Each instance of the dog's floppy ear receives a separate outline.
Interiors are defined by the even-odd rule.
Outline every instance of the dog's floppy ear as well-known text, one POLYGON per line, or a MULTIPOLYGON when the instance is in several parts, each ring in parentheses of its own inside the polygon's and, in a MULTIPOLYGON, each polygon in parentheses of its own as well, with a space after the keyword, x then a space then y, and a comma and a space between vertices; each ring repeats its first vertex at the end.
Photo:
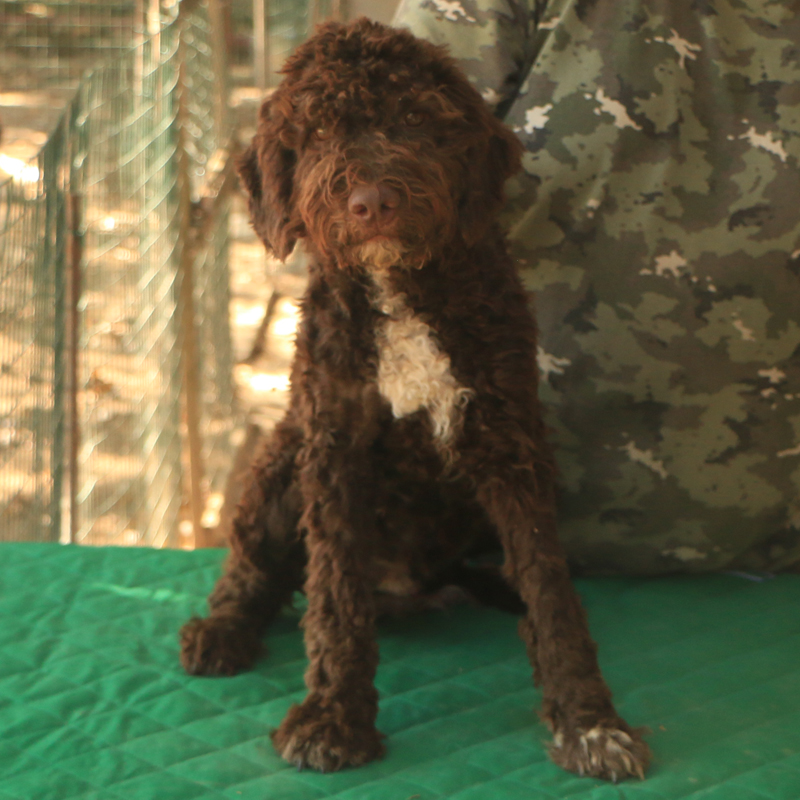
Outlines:
POLYGON ((269 250, 282 260, 290 254, 297 239, 304 234, 302 223, 297 218, 293 199, 294 169, 296 161, 296 151, 283 142, 286 137, 281 118, 270 100, 265 100, 260 113, 259 128, 251 144, 238 161, 238 171, 244 187, 248 195, 251 220, 255 230, 269 250))
POLYGON ((481 238, 504 202, 504 182, 521 168, 522 144, 513 132, 491 115, 487 107, 481 114, 484 134, 471 150, 466 188, 461 201, 459 222, 462 236, 468 244, 473 244, 481 238))

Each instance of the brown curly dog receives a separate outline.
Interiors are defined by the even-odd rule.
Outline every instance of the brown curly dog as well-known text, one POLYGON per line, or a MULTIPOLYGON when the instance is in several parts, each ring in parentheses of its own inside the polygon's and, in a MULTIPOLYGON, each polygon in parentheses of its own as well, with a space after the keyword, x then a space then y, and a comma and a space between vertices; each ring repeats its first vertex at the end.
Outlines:
POLYGON ((261 108, 258 132, 240 164, 255 228, 269 250, 284 259, 301 237, 313 258, 291 376, 291 407, 256 460, 233 524, 232 555, 209 601, 210 616, 189 621, 182 630, 182 662, 191 674, 228 675, 250 667, 259 653, 265 629, 294 591, 303 588, 309 603, 303 622, 308 659, 306 700, 290 710, 272 740, 283 759, 327 772, 381 757, 385 747, 375 725, 379 699, 373 682, 379 658, 374 623, 383 596, 418 596, 446 582, 454 566, 499 542, 505 554, 504 576, 525 604, 519 629, 543 695, 543 716, 553 732, 550 756, 569 771, 616 780, 645 773, 650 749, 616 712, 555 532, 554 466, 537 403, 536 327, 495 218, 503 202, 503 181, 520 168, 521 144, 497 121, 442 48, 364 19, 347 26, 326 24, 286 63, 283 82, 261 108))

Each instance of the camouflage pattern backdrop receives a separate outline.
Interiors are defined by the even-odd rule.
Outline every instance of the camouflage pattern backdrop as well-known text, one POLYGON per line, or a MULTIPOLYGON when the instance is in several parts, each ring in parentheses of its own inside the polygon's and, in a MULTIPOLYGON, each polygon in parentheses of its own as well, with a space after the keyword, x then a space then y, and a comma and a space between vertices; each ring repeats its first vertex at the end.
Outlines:
POLYGON ((561 472, 561 535, 574 566, 589 572, 643 574, 722 569, 779 569, 800 559, 800 18, 796 1, 740 0, 551 0, 404 0, 394 22, 448 47, 483 95, 526 144, 523 175, 509 183, 508 227, 525 283, 535 294, 540 333, 541 388, 561 472))

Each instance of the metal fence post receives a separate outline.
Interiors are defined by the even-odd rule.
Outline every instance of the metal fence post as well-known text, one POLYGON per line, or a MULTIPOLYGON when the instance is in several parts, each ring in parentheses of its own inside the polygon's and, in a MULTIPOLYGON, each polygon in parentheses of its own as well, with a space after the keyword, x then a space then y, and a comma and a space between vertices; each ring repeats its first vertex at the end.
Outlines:
POLYGON ((65 520, 67 528, 62 531, 61 539, 65 542, 76 542, 79 523, 78 488, 80 476, 79 469, 79 454, 81 439, 81 422, 78 404, 79 390, 79 357, 81 321, 80 312, 85 236, 84 209, 84 165, 86 154, 85 128, 86 120, 83 111, 85 90, 81 87, 73 99, 70 109, 69 191, 67 197, 67 230, 68 242, 65 275, 65 317, 64 336, 67 353, 65 361, 65 392, 66 398, 64 412, 67 423, 66 461, 67 487, 66 499, 68 510, 65 520))
POLYGON ((178 200, 178 266, 180 278, 179 310, 182 345, 180 354, 184 384, 184 404, 186 419, 189 468, 190 511, 196 546, 202 536, 202 517, 204 508, 202 452, 200 394, 194 300, 194 263, 195 251, 193 239, 192 210, 191 164, 186 144, 186 125, 189 112, 186 94, 186 48, 184 38, 186 21, 181 8, 178 31, 179 41, 176 124, 176 157, 178 200))
POLYGON ((79 306, 81 293, 81 270, 83 255, 82 209, 83 201, 81 194, 71 191, 68 198, 68 225, 70 241, 67 269, 67 297, 66 332, 68 353, 66 386, 68 399, 66 405, 69 422, 68 426, 69 434, 67 453, 68 469, 68 488, 69 525, 68 536, 61 537, 71 542, 75 541, 79 523, 77 498, 79 477, 78 458, 80 446, 80 417, 78 407, 78 361, 80 318, 79 306))
MULTIPOLYGON (((63 462, 64 406, 63 365, 64 345, 59 326, 63 322, 67 235, 65 206, 67 190, 62 172, 62 164, 69 151, 69 129, 64 117, 52 137, 43 160, 43 184, 45 189, 46 227, 43 271, 35 279, 37 293, 42 293, 46 299, 51 291, 54 308, 45 313, 52 318, 53 329, 37 327, 37 337, 47 332, 52 343, 53 387, 52 404, 49 415, 36 407, 40 419, 49 416, 49 427, 52 437, 50 457, 51 482, 49 504, 50 540, 58 541, 60 534, 61 497, 63 482, 63 462)), ((33 426, 38 432, 35 438, 35 456, 33 470, 36 475, 42 470, 43 443, 40 434, 43 427, 41 421, 33 426)), ((41 348, 44 353, 49 350, 50 342, 42 342, 41 348)), ((44 375, 35 377, 44 381, 44 375)))

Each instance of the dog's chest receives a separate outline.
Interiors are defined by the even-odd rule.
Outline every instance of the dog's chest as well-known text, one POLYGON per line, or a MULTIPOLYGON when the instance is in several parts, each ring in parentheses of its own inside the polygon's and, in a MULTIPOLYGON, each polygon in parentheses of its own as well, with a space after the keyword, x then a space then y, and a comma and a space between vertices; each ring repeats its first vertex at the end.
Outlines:
POLYGON ((442 351, 430 326, 418 317, 407 306, 402 295, 393 295, 380 288, 375 305, 387 316, 377 325, 376 342, 378 353, 378 387, 381 394, 390 404, 395 418, 402 418, 425 408, 430 416, 435 439, 443 443, 452 440, 461 420, 464 409, 473 393, 470 389, 461 386, 452 373, 450 357, 442 351))

